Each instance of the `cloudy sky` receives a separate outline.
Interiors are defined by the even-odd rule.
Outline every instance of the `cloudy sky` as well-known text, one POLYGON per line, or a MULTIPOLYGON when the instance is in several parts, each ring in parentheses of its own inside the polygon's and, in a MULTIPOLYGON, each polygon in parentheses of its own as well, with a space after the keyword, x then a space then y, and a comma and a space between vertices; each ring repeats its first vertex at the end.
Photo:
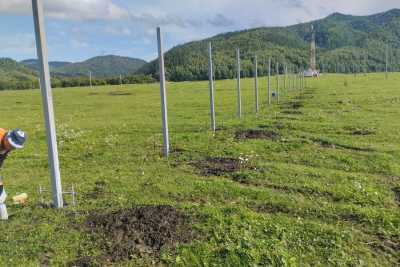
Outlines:
MULTIPOLYGON (((165 35, 165 40, 167 48, 190 41, 205 38, 223 32, 262 26, 276 26, 289 25, 321 18, 335 12, 357 15, 366 15, 385 11, 394 8, 400 8, 400 0, 42 0, 45 6, 46 24, 50 60, 80 61, 94 56, 112 54, 142 58, 148 60, 155 58, 156 54, 156 44, 155 27, 161 26, 165 35)), ((18 60, 36 57, 31 8, 31 0, 0 0, 0 57, 10 57, 18 60)))

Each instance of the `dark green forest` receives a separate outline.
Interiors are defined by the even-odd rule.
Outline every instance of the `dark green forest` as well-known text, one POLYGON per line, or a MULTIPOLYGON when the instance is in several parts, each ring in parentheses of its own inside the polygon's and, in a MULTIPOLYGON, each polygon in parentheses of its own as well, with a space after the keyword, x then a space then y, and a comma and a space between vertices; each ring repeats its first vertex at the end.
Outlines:
MULTIPOLYGON (((11 90, 34 89, 39 88, 38 72, 27 67, 11 59, 5 58, 0 59, 0 90, 11 90)), ((149 83, 155 82, 155 79, 151 75, 137 74, 132 74, 128 75, 123 75, 121 81, 119 76, 109 77, 101 77, 93 76, 92 81, 92 86, 105 85, 118 85, 122 80, 122 84, 149 83)), ((60 87, 69 87, 90 86, 90 80, 88 76, 71 76, 71 77, 59 75, 53 73, 51 80, 52 86, 53 88, 60 87)))
MULTIPOLYGON (((207 79, 207 43, 212 41, 216 79, 234 78, 236 73, 235 56, 235 48, 241 48, 242 72, 243 77, 251 76, 253 72, 252 58, 257 55, 259 63, 259 73, 264 76, 267 71, 266 62, 269 57, 272 61, 272 69, 275 70, 278 62, 282 73, 284 64, 293 70, 299 70, 308 68, 311 33, 310 29, 312 23, 316 31, 318 69, 323 72, 339 72, 343 73, 362 72, 375 72, 384 71, 386 67, 386 54, 389 60, 389 71, 397 71, 400 66, 398 59, 400 54, 400 10, 395 9, 387 12, 369 16, 354 16, 335 13, 323 19, 307 23, 284 27, 260 28, 222 34, 205 40, 193 42, 175 47, 166 53, 165 59, 167 79, 174 81, 193 80, 200 80, 207 79)), ((142 67, 139 72, 157 77, 157 59, 142 67)))

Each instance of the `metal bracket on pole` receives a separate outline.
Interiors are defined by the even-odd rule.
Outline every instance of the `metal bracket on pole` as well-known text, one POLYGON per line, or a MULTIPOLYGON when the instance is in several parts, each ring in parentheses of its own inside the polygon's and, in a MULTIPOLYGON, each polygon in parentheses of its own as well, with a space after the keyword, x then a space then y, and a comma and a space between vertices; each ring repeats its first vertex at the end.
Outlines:
POLYGON ((241 67, 240 54, 240 50, 238 47, 236 50, 237 69, 237 114, 238 118, 241 118, 242 114, 242 110, 241 95, 241 67))
MULTIPOLYGON (((76 193, 74 185, 73 184, 69 187, 71 188, 67 191, 62 192, 63 195, 70 195, 71 197, 71 204, 72 206, 76 206, 77 202, 77 193, 76 193)), ((50 192, 46 188, 41 185, 39 185, 39 190, 38 188, 40 202, 42 205, 46 204, 44 193, 50 192)))
POLYGON ((168 157, 170 148, 169 145, 169 139, 168 122, 167 107, 166 88, 165 69, 164 62, 164 58, 163 45, 161 31, 160 27, 157 28, 158 50, 159 62, 160 84, 160 89, 161 105, 162 117, 163 139, 163 153, 165 157, 168 157))
POLYGON ((43 107, 45 120, 49 161, 50 170, 52 181, 52 189, 54 206, 57 208, 63 208, 62 190, 59 166, 58 150, 56 136, 56 129, 55 125, 53 105, 51 84, 48 60, 47 44, 44 25, 44 17, 42 0, 32 0, 32 5, 36 38, 36 43, 40 69, 40 78, 43 107))
POLYGON ((212 46, 211 41, 208 45, 209 59, 209 84, 210 104, 210 109, 211 125, 211 129, 214 133, 216 130, 215 109, 214 96, 214 84, 213 73, 214 75, 213 69, 212 50, 212 46))

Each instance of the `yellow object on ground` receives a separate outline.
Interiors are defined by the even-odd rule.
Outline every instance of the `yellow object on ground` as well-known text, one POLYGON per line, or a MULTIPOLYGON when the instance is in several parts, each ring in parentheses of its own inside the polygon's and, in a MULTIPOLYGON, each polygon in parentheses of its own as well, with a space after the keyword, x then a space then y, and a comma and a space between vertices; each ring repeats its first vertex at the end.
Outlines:
POLYGON ((13 199, 13 203, 17 205, 24 205, 26 204, 28 199, 28 195, 26 193, 22 193, 22 194, 17 195, 12 198, 13 199))

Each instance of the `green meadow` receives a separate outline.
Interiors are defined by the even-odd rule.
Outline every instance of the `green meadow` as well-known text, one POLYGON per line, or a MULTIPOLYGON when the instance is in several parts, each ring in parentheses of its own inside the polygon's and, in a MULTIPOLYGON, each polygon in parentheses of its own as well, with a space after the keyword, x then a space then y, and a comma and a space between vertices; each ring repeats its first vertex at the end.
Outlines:
MULTIPOLYGON (((218 130, 214 135, 209 129, 209 113, 208 82, 167 83, 171 154, 168 159, 162 157, 161 110, 158 84, 66 89, 55 89, 53 94, 63 187, 66 191, 73 184, 77 193, 77 206, 71 206, 71 197, 65 194, 66 208, 59 210, 49 208, 51 193, 38 194, 39 184, 51 190, 40 90, 0 92, 0 128, 23 128, 29 137, 26 149, 11 154, 1 171, 8 196, 9 221, 0 223, 0 266, 306 266, 398 266, 400 260, 400 74, 390 74, 386 81, 384 74, 362 75, 326 75, 316 79, 307 79, 307 87, 303 90, 296 88, 281 90, 280 103, 273 99, 272 105, 267 105, 266 77, 260 79, 260 112, 256 115, 254 104, 254 79, 242 79, 243 119, 236 118, 236 80, 216 81, 216 117, 218 130), (146 233, 152 223, 161 224, 145 216, 144 227, 135 244, 126 244, 124 224, 120 222, 94 229, 88 221, 120 214, 136 207, 151 208, 161 205, 176 212, 185 218, 167 239, 172 241, 158 247, 151 241, 156 237, 146 233), (28 193, 29 201, 26 206, 13 205, 11 197, 20 193, 28 193), (105 230, 121 230, 119 239, 105 230), (119 258, 112 252, 121 248, 124 252, 119 258)), ((160 233, 170 231, 161 227, 160 233)))

